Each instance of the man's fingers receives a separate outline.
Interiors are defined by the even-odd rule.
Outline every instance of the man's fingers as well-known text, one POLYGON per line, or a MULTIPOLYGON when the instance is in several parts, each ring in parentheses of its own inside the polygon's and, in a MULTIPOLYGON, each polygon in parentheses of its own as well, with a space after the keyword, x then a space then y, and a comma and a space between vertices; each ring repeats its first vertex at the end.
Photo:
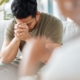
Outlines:
POLYGON ((15 37, 17 37, 22 40, 23 38, 23 33, 19 33, 21 34, 14 34, 15 37))
POLYGON ((25 23, 23 24, 16 24, 14 28, 15 29, 27 29, 28 31, 28 27, 25 23))
POLYGON ((26 23, 22 23, 24 24, 21 24, 17 27, 24 29, 28 29, 28 25, 27 27, 26 23))
POLYGON ((14 30, 15 29, 17 29, 18 25, 19 24, 15 24, 14 30))
POLYGON ((17 33, 24 32, 26 30, 24 29, 19 29, 18 28, 17 33))
POLYGON ((13 30, 15 31, 13 32, 18 34, 23 32, 27 32, 27 30, 25 29, 19 29, 17 30, 13 30))
POLYGON ((19 25, 18 28, 27 29, 28 29, 28 26, 26 25, 19 25))

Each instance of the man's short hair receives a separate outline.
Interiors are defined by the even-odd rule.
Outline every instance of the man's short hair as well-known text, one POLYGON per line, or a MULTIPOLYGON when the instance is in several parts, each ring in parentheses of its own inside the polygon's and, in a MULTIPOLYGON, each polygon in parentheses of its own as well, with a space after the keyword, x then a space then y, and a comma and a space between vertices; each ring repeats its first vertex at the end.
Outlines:
POLYGON ((37 12, 37 1, 35 0, 13 0, 12 5, 11 3, 11 8, 13 16, 19 19, 21 19, 26 18, 30 16, 35 17, 37 12))

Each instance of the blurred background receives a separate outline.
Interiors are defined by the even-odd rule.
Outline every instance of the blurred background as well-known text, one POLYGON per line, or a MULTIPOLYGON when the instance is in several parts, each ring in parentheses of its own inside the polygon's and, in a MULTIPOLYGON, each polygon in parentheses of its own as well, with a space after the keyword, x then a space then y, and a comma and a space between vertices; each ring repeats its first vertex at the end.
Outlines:
MULTIPOLYGON (((37 0, 38 4, 38 9, 41 13, 42 12, 48 13, 55 16, 61 20, 64 21, 72 21, 70 19, 63 16, 62 15, 59 10, 57 4, 55 0, 37 0)), ((0 0, 0 20, 9 20, 13 18, 10 7, 13 0, 0 0)))

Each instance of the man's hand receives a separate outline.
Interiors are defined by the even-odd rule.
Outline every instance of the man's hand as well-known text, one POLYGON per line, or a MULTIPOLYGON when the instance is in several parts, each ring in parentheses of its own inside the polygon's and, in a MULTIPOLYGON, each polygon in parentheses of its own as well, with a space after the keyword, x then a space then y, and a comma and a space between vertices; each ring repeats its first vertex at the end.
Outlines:
POLYGON ((25 23, 18 23, 20 24, 16 24, 15 27, 15 31, 14 32, 16 37, 17 37, 21 40, 28 41, 26 40, 30 38, 28 27, 25 23))

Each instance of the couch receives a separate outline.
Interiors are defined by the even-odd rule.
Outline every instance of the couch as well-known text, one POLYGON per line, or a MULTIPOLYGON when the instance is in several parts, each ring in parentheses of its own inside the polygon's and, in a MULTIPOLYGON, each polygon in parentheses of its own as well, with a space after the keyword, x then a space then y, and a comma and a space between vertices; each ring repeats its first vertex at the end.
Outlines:
POLYGON ((10 21, 6 21, 2 20, 1 22, 0 20, 0 51, 3 43, 4 35, 5 26, 6 27, 10 21))

